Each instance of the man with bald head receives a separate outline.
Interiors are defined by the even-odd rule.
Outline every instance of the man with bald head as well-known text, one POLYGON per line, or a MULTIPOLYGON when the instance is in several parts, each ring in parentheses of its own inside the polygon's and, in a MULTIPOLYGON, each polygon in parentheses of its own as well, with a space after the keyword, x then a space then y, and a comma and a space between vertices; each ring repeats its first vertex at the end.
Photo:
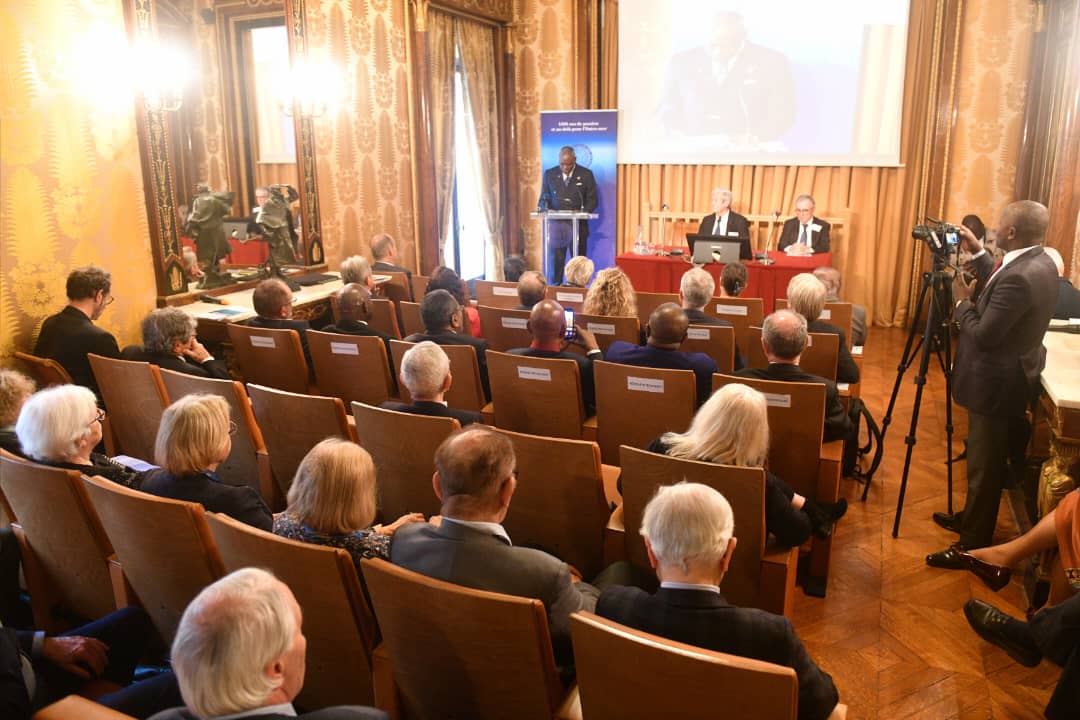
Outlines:
POLYGON ((533 306, 527 326, 534 339, 528 348, 510 349, 509 353, 523 356, 556 359, 568 359, 577 362, 581 384, 583 405, 587 415, 595 415, 595 387, 593 377, 593 360, 604 358, 593 334, 579 326, 575 326, 575 339, 566 339, 566 324, 564 310, 560 304, 551 300, 544 300, 533 306), (586 351, 585 356, 565 351, 570 344, 578 345, 586 351))
POLYGON ((323 328, 323 332, 380 337, 386 345, 388 355, 390 351, 389 344, 392 337, 372 327, 368 323, 371 317, 371 294, 367 287, 359 283, 350 283, 343 286, 336 295, 338 310, 339 320, 333 324, 323 328))
POLYGON ((1014 473, 1017 478, 1022 471, 1024 450, 1029 432, 1026 410, 1037 394, 1039 378, 1045 362, 1044 335, 1056 306, 1059 287, 1056 268, 1042 247, 1048 223, 1048 210, 1042 204, 1027 199, 1007 205, 1000 218, 996 243, 1006 254, 996 266, 978 238, 964 226, 958 227, 964 249, 971 253, 975 280, 965 284, 962 273, 956 275, 953 288, 956 305, 953 318, 960 328, 953 368, 953 399, 968 410, 967 495, 962 512, 952 515, 934 513, 937 524, 960 533, 959 542, 946 550, 926 556, 929 566, 964 570, 967 566, 959 552, 991 545, 1002 491, 1014 473))
POLYGON ((257 316, 246 321, 245 325, 267 329, 292 329, 298 332, 302 349, 310 369, 311 361, 306 332, 310 327, 308 321, 293 319, 293 293, 287 284, 278 278, 269 278, 260 282, 253 291, 252 302, 257 316))
POLYGON ((605 354, 604 360, 623 364, 662 369, 693 370, 696 377, 698 406, 702 405, 711 395, 713 374, 720 371, 714 359, 704 353, 683 352, 679 349, 687 334, 689 323, 687 312, 676 303, 666 303, 657 307, 652 313, 646 326, 647 342, 643 347, 623 341, 612 342, 605 354))
POLYGON ((536 271, 526 271, 520 276, 517 286, 517 292, 520 304, 516 309, 532 310, 536 303, 544 299, 548 284, 542 274, 536 271))

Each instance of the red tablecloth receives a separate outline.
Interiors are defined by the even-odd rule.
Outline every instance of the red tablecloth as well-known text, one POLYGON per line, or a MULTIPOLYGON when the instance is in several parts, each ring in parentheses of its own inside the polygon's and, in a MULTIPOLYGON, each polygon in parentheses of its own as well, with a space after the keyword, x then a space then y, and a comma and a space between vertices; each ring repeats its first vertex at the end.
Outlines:
MULTIPOLYGON (((831 253, 816 254, 808 257, 791 257, 782 252, 773 251, 768 256, 776 262, 768 265, 755 261, 744 262, 748 269, 748 284, 741 297, 762 297, 765 315, 774 311, 775 299, 786 297, 786 288, 792 277, 803 272, 810 272, 816 267, 831 265, 831 253)), ((647 292, 678 292, 682 275, 692 266, 688 257, 648 256, 625 254, 616 257, 616 265, 626 272, 636 290, 647 292)), ((703 266, 714 278, 719 288, 719 280, 723 265, 713 263, 703 266)))

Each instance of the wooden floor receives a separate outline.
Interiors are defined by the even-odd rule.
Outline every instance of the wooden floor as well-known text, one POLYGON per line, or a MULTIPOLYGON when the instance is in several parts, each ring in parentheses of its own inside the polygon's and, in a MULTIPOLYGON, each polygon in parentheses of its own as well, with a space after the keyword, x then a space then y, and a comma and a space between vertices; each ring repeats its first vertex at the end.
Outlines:
MULTIPOLYGON (((884 457, 866 503, 860 502, 861 485, 843 480, 840 494, 849 500, 849 511, 835 532, 827 598, 817 599, 798 593, 793 620, 812 657, 834 678, 842 702, 849 704, 849 718, 1040 718, 1061 670, 1047 660, 1033 670, 1014 663, 1003 650, 981 640, 968 626, 961 607, 971 597, 985 600, 1021 619, 1027 604, 1018 580, 995 594, 968 572, 933 569, 925 565, 925 554, 944 549, 958 537, 932 523, 931 512, 946 510, 945 391, 941 368, 932 366, 924 392, 899 537, 891 535, 914 399, 916 363, 905 375, 886 440, 884 457)), ((884 417, 906 336, 903 330, 874 328, 871 333, 863 366, 863 399, 879 423, 884 417)), ((1016 525, 1006 502, 1002 502, 995 541, 1016 535, 1016 525)), ((965 463, 956 464, 954 503, 962 508, 965 486, 965 463)), ((954 408, 957 449, 966 433, 966 414, 954 408)))

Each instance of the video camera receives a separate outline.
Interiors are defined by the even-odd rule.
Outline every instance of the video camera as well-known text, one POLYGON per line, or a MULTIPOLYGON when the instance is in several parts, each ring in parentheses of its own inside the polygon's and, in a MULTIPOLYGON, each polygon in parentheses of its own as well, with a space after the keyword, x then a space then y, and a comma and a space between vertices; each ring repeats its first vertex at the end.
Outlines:
POLYGON ((915 225, 912 229, 912 238, 923 240, 936 256, 946 256, 957 249, 959 245, 959 227, 927 217, 927 225, 915 225))

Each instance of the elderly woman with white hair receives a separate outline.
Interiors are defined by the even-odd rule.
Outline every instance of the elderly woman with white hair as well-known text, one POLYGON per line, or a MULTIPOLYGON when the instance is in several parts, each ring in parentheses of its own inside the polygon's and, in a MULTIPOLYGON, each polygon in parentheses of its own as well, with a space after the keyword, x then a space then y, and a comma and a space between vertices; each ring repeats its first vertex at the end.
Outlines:
POLYGON ((408 413, 456 419, 463 427, 473 423, 483 423, 483 416, 477 412, 448 406, 444 397, 451 387, 453 378, 451 373, 449 359, 442 347, 432 341, 426 340, 410 348, 402 357, 400 373, 401 382, 409 392, 412 402, 385 401, 380 407, 384 409, 408 413))
POLYGON ((823 282, 810 273, 801 273, 792 278, 787 289, 787 298, 791 309, 806 319, 808 332, 834 334, 839 336, 839 350, 836 382, 847 383, 858 383, 860 378, 860 372, 848 349, 846 338, 842 330, 820 319, 826 299, 827 290, 823 282))
POLYGON ((566 265, 564 269, 564 286, 578 288, 587 288, 592 278, 595 268, 594 262, 586 256, 582 255, 573 257, 566 265))
MULTIPOLYGON (((701 408, 685 433, 665 433, 654 440, 646 450, 677 458, 745 467, 763 467, 768 452, 769 432, 766 401, 763 394, 743 384, 733 383, 718 389, 701 408)), ((846 499, 832 504, 820 504, 795 492, 786 482, 766 469, 765 506, 766 528, 783 547, 796 547, 806 541, 812 533, 822 538, 830 537, 835 522, 846 512, 846 499)))
POLYGON ((59 385, 40 391, 31 396, 23 406, 15 426, 15 431, 26 457, 45 465, 78 471, 89 476, 100 476, 128 487, 138 488, 143 480, 143 474, 112 461, 107 456, 93 451, 102 439, 102 424, 106 411, 98 409, 95 394, 90 390, 78 385, 59 385))

